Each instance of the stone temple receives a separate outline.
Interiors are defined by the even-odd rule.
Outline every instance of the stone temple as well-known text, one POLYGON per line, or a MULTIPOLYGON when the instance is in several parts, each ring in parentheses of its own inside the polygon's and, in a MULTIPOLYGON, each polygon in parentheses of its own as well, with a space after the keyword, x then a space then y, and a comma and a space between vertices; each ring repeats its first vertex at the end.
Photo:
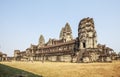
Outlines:
POLYGON ((25 51, 15 50, 14 53, 14 59, 18 61, 26 60, 29 61, 47 61, 70 62, 111 62, 114 57, 113 58, 112 53, 114 53, 113 49, 110 48, 103 45, 97 43, 97 34, 96 32, 93 18, 91 18, 87 17, 89 18, 84 18, 79 22, 78 27, 78 37, 74 38, 73 38, 72 34, 72 30, 69 23, 67 23, 64 25, 66 26, 61 29, 59 39, 52 39, 50 38, 48 42, 45 42, 44 36, 42 35, 40 36, 39 41, 37 45, 33 45, 31 44, 25 51))

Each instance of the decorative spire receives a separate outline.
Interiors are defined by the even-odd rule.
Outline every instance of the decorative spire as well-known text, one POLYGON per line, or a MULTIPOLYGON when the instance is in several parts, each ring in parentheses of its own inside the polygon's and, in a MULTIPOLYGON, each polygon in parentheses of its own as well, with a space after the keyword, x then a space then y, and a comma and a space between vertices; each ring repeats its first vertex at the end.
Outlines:
POLYGON ((45 40, 43 36, 44 35, 40 35, 39 41, 39 45, 41 45, 45 44, 45 40))
POLYGON ((64 32, 64 28, 62 28, 60 32, 60 34, 59 38, 62 39, 64 35, 63 32, 64 32))
POLYGON ((65 31, 68 32, 72 32, 71 28, 68 22, 67 22, 65 26, 65 31))

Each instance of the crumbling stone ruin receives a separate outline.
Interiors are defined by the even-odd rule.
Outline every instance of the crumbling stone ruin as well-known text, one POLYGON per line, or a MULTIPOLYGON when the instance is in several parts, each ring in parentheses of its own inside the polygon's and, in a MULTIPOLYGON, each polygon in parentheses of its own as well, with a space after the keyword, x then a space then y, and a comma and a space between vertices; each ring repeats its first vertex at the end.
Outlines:
POLYGON ((5 54, 1 52, 0 53, 0 61, 6 61, 8 59, 7 54, 5 54))
POLYGON ((114 57, 112 54, 114 53, 113 49, 110 48, 103 45, 97 43, 97 34, 96 32, 94 23, 93 18, 89 18, 83 18, 78 25, 78 37, 74 38, 72 36, 72 31, 70 26, 69 23, 67 23, 64 25, 66 26, 61 29, 59 39, 52 39, 50 38, 48 42, 45 43, 45 40, 42 34, 39 39, 38 45, 33 45, 31 44, 29 48, 28 47, 25 51, 15 50, 14 53, 14 59, 18 61, 24 60, 31 61, 51 61, 68 62, 111 62, 114 57))

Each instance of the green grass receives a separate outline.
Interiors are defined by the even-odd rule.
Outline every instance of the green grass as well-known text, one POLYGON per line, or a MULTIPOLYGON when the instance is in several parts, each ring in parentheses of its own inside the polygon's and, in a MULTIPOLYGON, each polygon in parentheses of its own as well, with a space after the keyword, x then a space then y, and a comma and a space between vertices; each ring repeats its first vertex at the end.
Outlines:
POLYGON ((23 70, 11 67, 6 65, 0 64, 0 77, 17 77, 21 75, 24 77, 43 77, 41 76, 37 75, 23 70))

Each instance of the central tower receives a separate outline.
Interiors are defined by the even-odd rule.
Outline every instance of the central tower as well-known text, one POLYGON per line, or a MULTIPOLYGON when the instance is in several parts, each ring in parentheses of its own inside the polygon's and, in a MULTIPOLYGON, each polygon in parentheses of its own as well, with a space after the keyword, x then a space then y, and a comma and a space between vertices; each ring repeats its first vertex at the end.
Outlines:
POLYGON ((78 26, 78 31, 79 45, 79 49, 92 48, 97 48, 97 36, 94 24, 93 18, 88 18, 90 17, 86 18, 85 18, 81 20, 78 26))

